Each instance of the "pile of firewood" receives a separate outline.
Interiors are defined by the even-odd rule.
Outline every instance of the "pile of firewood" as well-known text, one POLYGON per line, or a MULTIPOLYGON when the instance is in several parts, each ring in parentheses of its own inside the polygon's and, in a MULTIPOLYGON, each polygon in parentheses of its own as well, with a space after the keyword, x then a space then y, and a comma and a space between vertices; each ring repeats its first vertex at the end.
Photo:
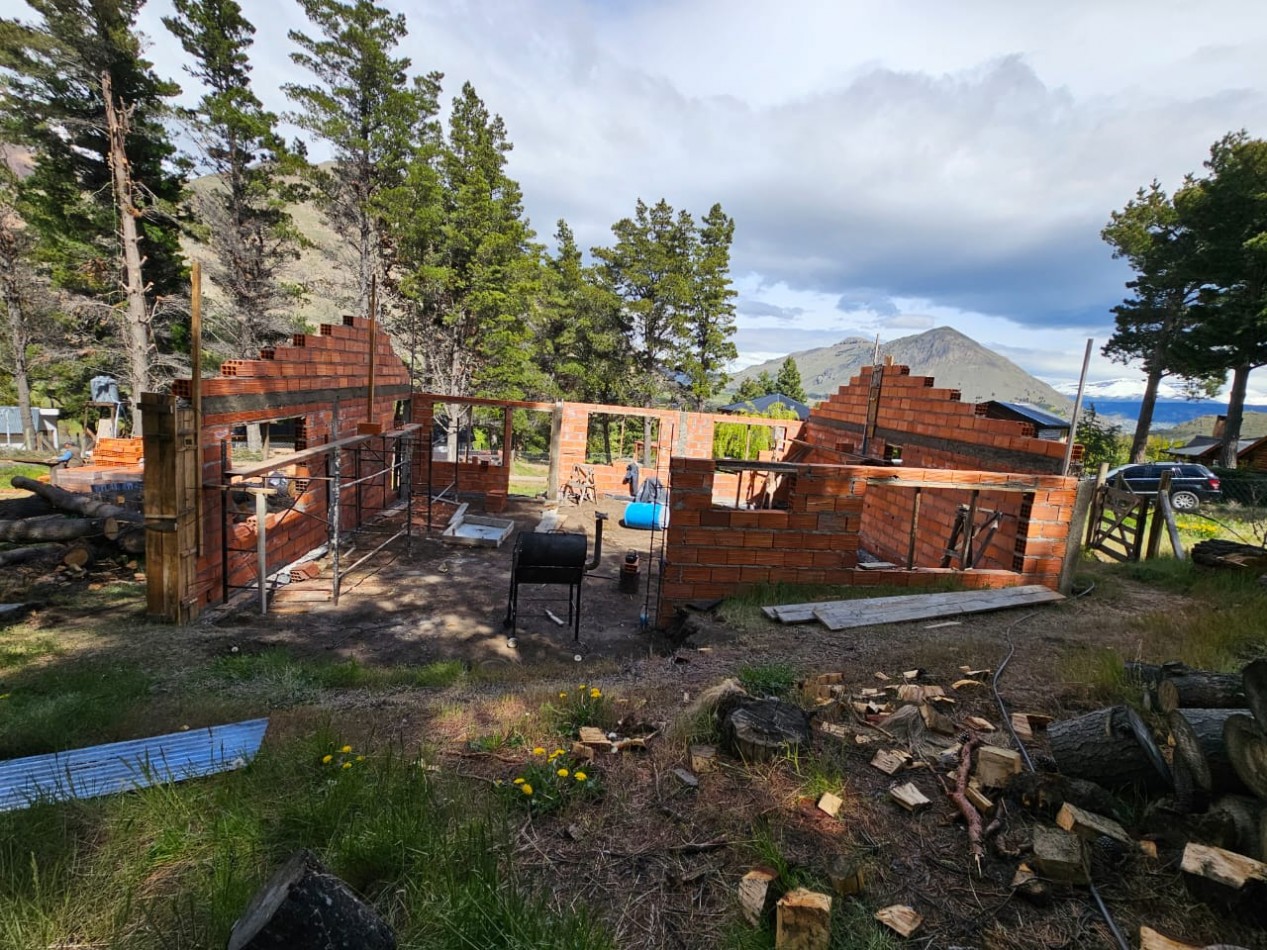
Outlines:
POLYGON ((0 552, 0 567, 23 563, 59 561, 69 566, 86 569, 104 551, 112 549, 131 555, 143 554, 145 550, 144 516, 141 512, 88 495, 69 492, 51 485, 21 476, 14 476, 11 481, 13 487, 29 491, 37 495, 62 513, 0 521, 0 544, 6 545, 0 552))

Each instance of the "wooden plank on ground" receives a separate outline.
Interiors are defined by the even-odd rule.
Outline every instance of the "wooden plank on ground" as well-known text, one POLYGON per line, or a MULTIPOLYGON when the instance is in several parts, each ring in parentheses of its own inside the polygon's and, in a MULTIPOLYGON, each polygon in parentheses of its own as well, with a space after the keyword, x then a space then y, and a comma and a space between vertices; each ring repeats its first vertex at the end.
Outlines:
POLYGON ((813 615, 832 631, 873 625, 960 615, 1054 602, 1064 600, 1064 595, 1040 585, 1028 585, 1020 587, 986 590, 960 591, 889 598, 869 598, 860 600, 828 602, 816 606, 813 615))

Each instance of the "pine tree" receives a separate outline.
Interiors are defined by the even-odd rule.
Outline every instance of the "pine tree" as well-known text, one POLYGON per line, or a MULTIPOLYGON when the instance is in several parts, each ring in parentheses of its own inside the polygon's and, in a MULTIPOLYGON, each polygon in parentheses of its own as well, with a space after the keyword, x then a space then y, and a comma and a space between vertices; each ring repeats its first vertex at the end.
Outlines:
POLYGON ((793 358, 788 356, 781 365, 774 383, 775 392, 804 403, 807 399, 798 366, 793 358))
POLYGON ((697 233, 690 242, 691 268, 690 300, 684 322, 684 344, 680 348, 679 363, 688 380, 687 387, 697 408, 702 408, 705 402, 723 387, 729 378, 724 369, 738 355, 733 339, 735 324, 734 290, 730 278, 730 247, 733 239, 734 221, 725 215, 720 204, 714 204, 702 221, 697 233))
POLYGON ((321 194, 323 210, 332 226, 349 241, 356 265, 359 312, 367 312, 371 279, 380 273, 381 246, 380 203, 385 191, 405 186, 408 166, 415 157, 418 143, 435 137, 441 74, 435 73, 409 79, 410 59, 391 55, 407 33, 406 19, 367 0, 298 0, 318 32, 316 39, 295 30, 288 35, 301 49, 290 56, 295 63, 311 71, 317 80, 313 85, 286 84, 283 88, 299 109, 289 119, 333 146, 335 165, 329 172, 312 172, 321 194))
POLYGON ((0 19, 1 135, 34 148, 37 160, 32 176, 24 184, 30 210, 24 216, 37 236, 35 252, 60 287, 114 301, 125 299, 123 344, 102 354, 126 353, 125 373, 135 401, 150 384, 151 374, 176 344, 178 308, 163 305, 184 291, 184 263, 179 249, 177 209, 182 183, 173 162, 175 150, 164 127, 165 100, 180 91, 175 84, 159 80, 142 52, 134 24, 143 0, 27 0, 40 19, 35 25, 0 19), (135 247, 129 246, 128 230, 136 231, 135 247), (111 108, 114 112, 114 133, 109 129, 111 108), (112 149, 120 159, 111 164, 112 149))
POLYGON ((7 329, 6 338, 0 342, 0 350, 4 355, 4 365, 13 377, 25 446, 29 449, 35 445, 30 379, 28 368, 29 353, 32 341, 29 286, 31 282, 28 261, 31 239, 18 210, 18 181, 0 156, 0 303, 4 304, 7 329))
POLYGON ((293 322, 277 312, 291 296, 281 284, 278 272, 285 262, 297 257, 300 240, 285 206, 302 199, 301 190, 281 177, 299 168, 275 130, 277 117, 266 110, 251 88, 249 54, 255 30, 235 0, 172 0, 177 15, 162 21, 192 59, 185 69, 207 89, 189 118, 191 132, 199 145, 202 167, 217 178, 192 197, 214 258, 208 276, 226 295, 228 312, 211 325, 230 355, 247 356, 284 338, 294 330, 293 322))

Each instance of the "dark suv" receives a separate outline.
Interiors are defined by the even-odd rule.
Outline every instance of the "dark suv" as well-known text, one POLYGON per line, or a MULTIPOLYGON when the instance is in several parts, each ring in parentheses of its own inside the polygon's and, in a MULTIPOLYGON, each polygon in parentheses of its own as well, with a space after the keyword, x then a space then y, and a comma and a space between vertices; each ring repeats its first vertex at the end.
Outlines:
POLYGON ((1192 511, 1197 509, 1202 501, 1217 501, 1221 496, 1219 478, 1203 465, 1162 462, 1135 464, 1121 466, 1108 472, 1107 479, 1110 485, 1119 485, 1119 478, 1131 492, 1141 495, 1155 495, 1158 491, 1163 472, 1171 472, 1170 500, 1174 508, 1181 511, 1192 511))

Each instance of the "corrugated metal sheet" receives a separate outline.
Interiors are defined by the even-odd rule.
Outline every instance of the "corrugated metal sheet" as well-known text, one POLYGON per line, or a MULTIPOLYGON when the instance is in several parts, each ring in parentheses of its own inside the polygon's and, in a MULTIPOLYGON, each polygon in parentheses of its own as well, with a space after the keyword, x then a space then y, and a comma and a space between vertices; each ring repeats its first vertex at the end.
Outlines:
POLYGON ((84 799, 200 777, 244 767, 256 755, 268 725, 267 717, 231 724, 0 762, 0 811, 18 810, 40 801, 84 799))

